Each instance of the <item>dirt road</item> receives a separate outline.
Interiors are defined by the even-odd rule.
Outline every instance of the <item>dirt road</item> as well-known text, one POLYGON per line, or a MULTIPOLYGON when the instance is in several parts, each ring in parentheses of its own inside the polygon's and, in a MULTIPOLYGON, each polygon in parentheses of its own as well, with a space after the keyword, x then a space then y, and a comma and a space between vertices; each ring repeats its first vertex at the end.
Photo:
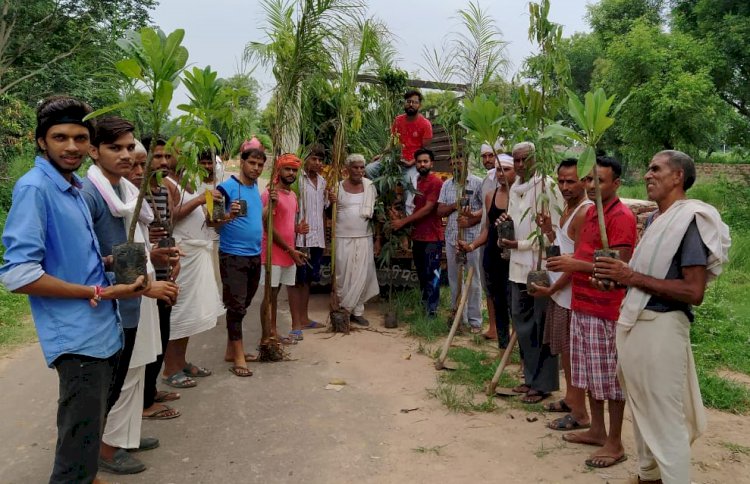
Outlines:
MULTIPOLYGON (((139 455, 150 468, 142 474, 124 477, 101 474, 111 483, 217 483, 221 482, 264 483, 530 483, 621 483, 636 470, 630 422, 625 423, 625 443, 630 458, 625 464, 603 471, 587 470, 582 463, 592 449, 562 443, 560 435, 544 428, 547 417, 529 413, 540 420, 529 423, 525 411, 507 408, 490 414, 451 414, 425 390, 435 386, 436 374, 430 359, 417 353, 417 342, 405 336, 402 330, 384 330, 374 309, 367 313, 379 332, 361 331, 345 336, 307 330, 304 341, 290 349, 292 361, 273 364, 251 364, 255 376, 243 379, 231 375, 222 359, 226 332, 221 325, 191 341, 189 360, 212 369, 215 375, 200 380, 197 388, 182 390, 182 399, 174 403, 184 415, 171 421, 144 422, 144 435, 160 437, 161 448, 139 455), (347 381, 340 391, 324 389, 333 378, 347 381), (401 409, 416 409, 405 414, 401 409)), ((55 440, 56 374, 46 368, 36 343, 0 359, 0 481, 10 483, 44 483, 51 467, 55 440)), ((749 419, 711 411, 708 432, 693 449, 693 481, 703 483, 750 482, 750 433, 749 419)), ((258 341, 258 294, 245 323, 248 341, 258 341)), ((314 295, 312 316, 325 320, 326 297, 314 295)), ((289 329, 289 312, 280 311, 280 329, 289 329)))

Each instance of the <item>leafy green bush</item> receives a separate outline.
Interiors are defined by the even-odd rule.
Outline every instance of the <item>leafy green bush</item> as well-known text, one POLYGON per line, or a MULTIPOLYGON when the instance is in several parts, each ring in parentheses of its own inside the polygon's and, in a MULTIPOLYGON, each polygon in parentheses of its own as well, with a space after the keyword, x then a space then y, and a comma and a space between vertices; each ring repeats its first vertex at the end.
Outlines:
POLYGON ((725 164, 737 164, 750 163, 750 154, 746 150, 739 149, 735 150, 731 150, 726 152, 712 152, 707 158, 704 154, 700 154, 697 159, 701 162, 725 164))

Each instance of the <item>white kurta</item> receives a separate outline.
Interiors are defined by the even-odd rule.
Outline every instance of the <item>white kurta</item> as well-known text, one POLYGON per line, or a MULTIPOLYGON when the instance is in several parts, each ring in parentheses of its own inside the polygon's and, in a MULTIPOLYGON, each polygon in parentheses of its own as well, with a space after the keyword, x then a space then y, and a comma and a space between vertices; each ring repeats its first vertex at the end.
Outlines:
POLYGON ((369 223, 369 219, 364 217, 362 213, 373 213, 368 207, 362 207, 366 203, 374 203, 371 197, 365 196, 369 186, 365 188, 365 193, 352 194, 345 191, 342 184, 338 190, 336 249, 336 286, 340 306, 350 312, 355 316, 361 316, 364 312, 364 303, 379 293, 379 287, 375 268, 372 232, 369 223))
MULTIPOLYGON (((180 288, 180 294, 171 314, 170 340, 174 340, 189 337, 213 328, 216 324, 217 318, 225 312, 214 276, 213 254, 214 250, 214 232, 206 225, 203 207, 198 207, 187 216, 175 224, 174 237, 185 256, 181 258, 181 269, 176 281, 180 288)), ((183 204, 200 195, 202 191, 192 194, 182 191, 183 204)))

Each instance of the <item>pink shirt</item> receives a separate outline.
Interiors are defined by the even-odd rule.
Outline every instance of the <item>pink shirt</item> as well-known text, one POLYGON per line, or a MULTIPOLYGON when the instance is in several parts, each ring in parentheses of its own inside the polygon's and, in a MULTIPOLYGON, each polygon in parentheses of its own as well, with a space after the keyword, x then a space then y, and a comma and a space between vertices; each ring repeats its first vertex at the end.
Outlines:
MULTIPOLYGON (((295 192, 277 189, 278 199, 273 214, 273 223, 276 234, 281 236, 290 248, 295 248, 295 221, 298 208, 297 198, 295 192)), ((286 267, 294 265, 294 261, 289 254, 278 245, 273 243, 271 256, 272 258, 272 265, 286 267)), ((266 224, 264 222, 264 231, 263 235, 261 260, 265 263, 267 242, 266 224)), ((261 196, 262 203, 264 208, 268 205, 269 197, 269 193, 267 189, 261 196)))

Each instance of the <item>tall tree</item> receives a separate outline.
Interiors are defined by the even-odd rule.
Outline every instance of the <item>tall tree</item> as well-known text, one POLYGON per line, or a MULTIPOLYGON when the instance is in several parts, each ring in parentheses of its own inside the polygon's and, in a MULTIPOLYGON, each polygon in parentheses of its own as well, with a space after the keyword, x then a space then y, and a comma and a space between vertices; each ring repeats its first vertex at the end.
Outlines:
POLYGON ((666 0, 601 0, 600 2, 587 4, 587 20, 596 35, 600 38, 605 46, 613 40, 628 33, 638 20, 653 25, 659 25, 662 21, 661 14, 666 0))
POLYGON ((712 77, 721 98, 744 117, 750 119, 750 2, 743 0, 672 0, 672 9, 673 24, 676 29, 699 40, 707 51, 711 51, 714 58, 711 71, 712 77))

